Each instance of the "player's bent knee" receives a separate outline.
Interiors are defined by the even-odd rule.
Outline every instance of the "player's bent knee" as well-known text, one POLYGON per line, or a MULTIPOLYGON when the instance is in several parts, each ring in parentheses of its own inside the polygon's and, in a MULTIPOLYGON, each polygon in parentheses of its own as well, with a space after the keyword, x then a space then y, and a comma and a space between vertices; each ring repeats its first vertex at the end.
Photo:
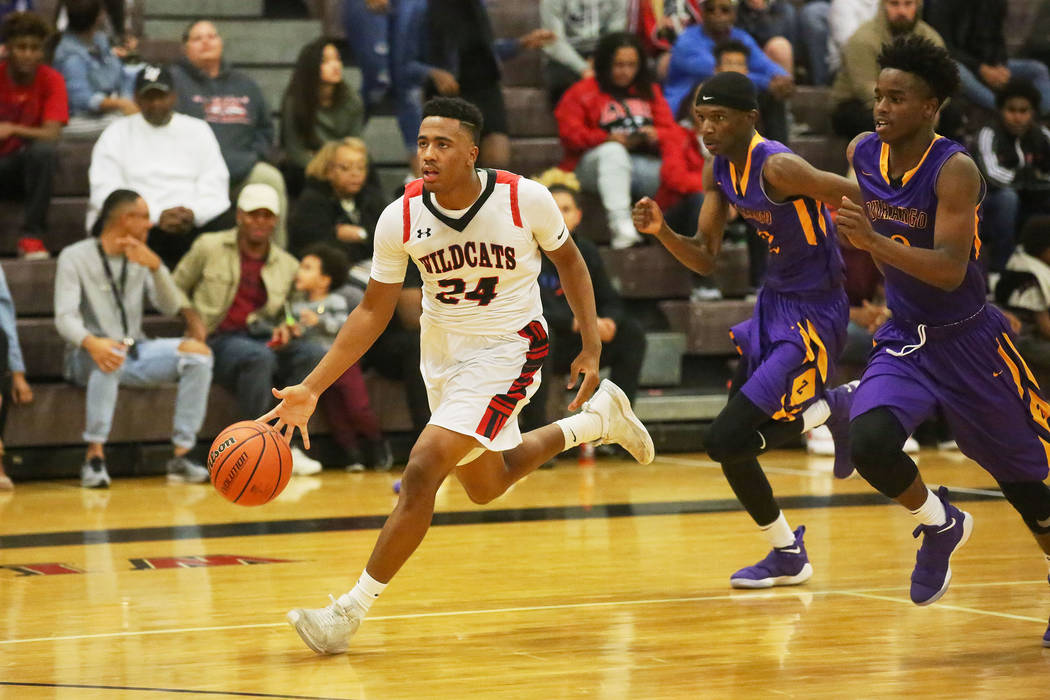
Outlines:
POLYGON ((887 409, 875 409, 853 419, 850 425, 851 461, 863 475, 866 468, 878 467, 892 461, 901 453, 906 435, 901 440, 897 440, 897 433, 903 433, 903 429, 887 409))
POLYGON ((743 456, 751 456, 745 444, 740 441, 739 431, 729 430, 716 421, 708 429, 703 439, 704 445, 709 457, 714 461, 724 464, 730 462, 738 461, 743 456))
POLYGON ((1030 481, 1026 482, 998 482, 1004 496, 1021 516, 1027 527, 1036 535, 1043 535, 1050 534, 1050 487, 1040 481, 1030 481))

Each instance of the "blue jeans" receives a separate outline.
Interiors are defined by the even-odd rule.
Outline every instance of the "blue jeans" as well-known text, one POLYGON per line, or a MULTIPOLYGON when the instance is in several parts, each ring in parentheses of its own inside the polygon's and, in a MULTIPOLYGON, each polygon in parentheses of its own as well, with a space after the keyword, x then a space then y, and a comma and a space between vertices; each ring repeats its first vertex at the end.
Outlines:
POLYGON ((327 350, 317 342, 297 338, 278 350, 267 347, 267 339, 251 337, 243 333, 221 333, 209 337, 207 342, 214 355, 214 381, 233 392, 238 404, 239 420, 253 420, 265 414, 276 403, 270 388, 300 382, 316 366, 327 350))
POLYGON ((987 258, 989 269, 999 271, 1004 269, 1007 261, 1013 253, 1016 243, 1018 217, 1020 206, 1020 197, 1017 191, 1007 187, 987 191, 984 201, 984 212, 981 236, 983 245, 987 246, 987 258))
MULTIPOLYGON (((1050 113, 1050 69, 1044 64, 1039 61, 1030 59, 1009 59, 1006 64, 1011 73, 1011 77, 1018 77, 1030 81, 1040 93, 1042 97, 1040 111, 1044 115, 1050 113)), ((975 74, 962 64, 957 62, 962 86, 962 94, 974 104, 993 112, 996 108, 994 91, 983 83, 975 74)))
POLYGON ((141 340, 136 345, 138 358, 127 356, 122 366, 113 372, 103 372, 84 349, 77 348, 67 356, 65 373, 68 380, 86 388, 86 426, 82 437, 87 443, 103 444, 107 441, 117 400, 119 386, 151 388, 167 383, 177 382, 172 442, 177 447, 192 448, 204 419, 212 377, 213 358, 208 355, 182 352, 177 349, 184 340, 180 338, 141 340))
POLYGON ((827 0, 811 1, 802 6, 798 13, 798 35, 806 52, 812 83, 816 85, 826 85, 830 83, 830 70, 828 60, 828 49, 829 31, 828 16, 830 4, 827 0))
POLYGON ((408 79, 406 75, 407 51, 405 43, 409 41, 421 41, 422 37, 410 37, 408 28, 413 10, 410 0, 391 0, 385 13, 371 11, 364 0, 343 0, 343 21, 348 44, 362 73, 362 95, 369 112, 392 90, 398 124, 406 147, 411 154, 415 151, 422 110, 422 85, 408 79))

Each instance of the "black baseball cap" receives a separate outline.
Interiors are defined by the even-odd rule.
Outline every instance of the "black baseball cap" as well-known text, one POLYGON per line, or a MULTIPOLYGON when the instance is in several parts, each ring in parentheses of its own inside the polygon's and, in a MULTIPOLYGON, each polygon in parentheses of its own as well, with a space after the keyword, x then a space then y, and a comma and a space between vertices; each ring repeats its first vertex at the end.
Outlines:
POLYGON ((135 95, 140 95, 146 91, 153 90, 169 93, 173 91, 173 80, 170 71, 164 66, 147 65, 137 74, 134 87, 135 95))

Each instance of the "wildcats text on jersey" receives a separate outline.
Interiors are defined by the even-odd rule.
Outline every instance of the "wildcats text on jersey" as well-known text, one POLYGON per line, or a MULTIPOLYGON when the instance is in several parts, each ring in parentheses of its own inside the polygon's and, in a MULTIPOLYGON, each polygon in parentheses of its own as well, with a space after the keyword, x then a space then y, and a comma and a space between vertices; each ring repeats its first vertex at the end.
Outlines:
POLYGON ((462 244, 453 244, 417 259, 423 265, 427 273, 436 274, 456 270, 465 266, 472 267, 491 268, 512 270, 516 268, 515 249, 511 246, 492 243, 469 241, 462 244))

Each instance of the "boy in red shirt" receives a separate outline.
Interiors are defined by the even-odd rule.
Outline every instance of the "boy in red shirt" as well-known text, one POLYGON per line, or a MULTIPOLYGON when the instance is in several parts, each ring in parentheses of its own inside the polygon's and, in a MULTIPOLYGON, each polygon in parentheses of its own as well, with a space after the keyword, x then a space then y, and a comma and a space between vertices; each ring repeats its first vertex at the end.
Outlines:
POLYGON ((51 27, 38 15, 31 12, 16 12, 6 16, 0 28, 6 51, 6 59, 0 62, 0 192, 21 192, 26 207, 19 247, 21 252, 46 258, 47 252, 40 239, 46 228, 46 216, 51 197, 52 176, 57 162, 55 145, 68 118, 68 102, 65 84, 61 74, 44 64, 46 39, 51 35, 51 27))

